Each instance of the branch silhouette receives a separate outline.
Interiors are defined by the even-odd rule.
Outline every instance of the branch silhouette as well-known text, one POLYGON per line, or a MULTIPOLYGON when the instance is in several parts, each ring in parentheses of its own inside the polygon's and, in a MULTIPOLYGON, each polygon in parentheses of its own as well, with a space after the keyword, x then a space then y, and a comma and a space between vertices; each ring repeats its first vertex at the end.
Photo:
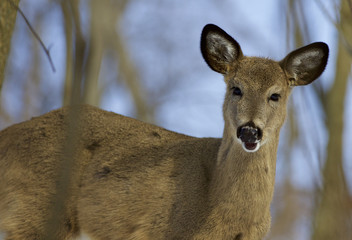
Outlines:
POLYGON ((12 0, 8 0, 8 1, 12 6, 14 8, 18 11, 25 21, 30 30, 34 36, 39 42, 44 51, 47 56, 49 62, 53 72, 56 72, 56 69, 52 60, 49 49, 47 48, 43 42, 40 37, 36 32, 23 12, 19 7, 14 4, 12 0))

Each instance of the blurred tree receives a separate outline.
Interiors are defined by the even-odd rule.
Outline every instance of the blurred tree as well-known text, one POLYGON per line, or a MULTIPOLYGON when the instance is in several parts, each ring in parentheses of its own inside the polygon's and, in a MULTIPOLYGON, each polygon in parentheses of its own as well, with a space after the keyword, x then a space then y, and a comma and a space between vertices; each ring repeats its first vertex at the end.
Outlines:
MULTIPOLYGON (((63 18, 65 35, 66 49, 66 56, 65 61, 66 69, 65 73, 64 90, 63 97, 62 101, 64 106, 66 106, 70 104, 72 94, 73 78, 73 73, 74 65, 73 67, 74 62, 73 47, 74 24, 73 22, 72 11, 77 15, 77 1, 72 1, 71 3, 68 1, 60 1, 61 9, 63 13, 63 18), (71 10, 71 5, 72 7, 74 10, 71 10)), ((77 31, 78 39, 80 36, 80 28, 77 31)))
POLYGON ((149 95, 146 89, 141 85, 141 81, 138 70, 128 52, 128 47, 123 37, 122 31, 120 25, 121 25, 122 15, 123 11, 126 9, 128 1, 124 0, 125 1, 119 1, 119 3, 115 3, 111 4, 113 6, 106 5, 110 10, 114 9, 116 13, 115 15, 111 14, 112 18, 109 22, 113 24, 113 26, 117 23, 117 30, 113 31, 113 35, 111 37, 113 49, 114 49, 117 57, 118 69, 122 76, 124 82, 126 86, 128 86, 134 101, 136 109, 136 118, 148 122, 155 122, 154 115, 155 107, 148 104, 149 95))
POLYGON ((348 0, 341 0, 340 21, 338 24, 339 36, 335 80, 331 88, 326 95, 325 107, 326 117, 326 124, 329 135, 327 150, 327 156, 322 174, 323 180, 323 188, 319 195, 314 223, 314 227, 313 240, 344 239, 351 239, 352 233, 352 223, 351 200, 346 183, 345 174, 343 167, 343 148, 344 144, 343 139, 344 127, 344 123, 343 119, 344 115, 346 91, 349 77, 351 70, 352 56, 349 52, 348 49, 352 40, 352 13, 351 2, 348 0))
POLYGON ((4 80, 4 76, 7 59, 10 51, 11 41, 12 35, 14 28, 16 20, 17 12, 15 6, 18 6, 19 2, 19 0, 4 0, 0 1, 0 93, 2 88, 2 84, 4 80))
MULTIPOLYGON (((304 127, 296 128, 291 126, 297 125, 298 118, 292 117, 292 111, 288 110, 288 132, 285 144, 286 148, 292 150, 296 141, 305 152, 306 159, 312 156, 312 152, 316 152, 322 167, 321 178, 323 183, 321 187, 316 184, 317 191, 313 192, 303 191, 292 184, 290 180, 291 174, 285 174, 284 184, 279 184, 280 200, 276 199, 273 205, 273 227, 268 239, 295 239, 300 238, 296 230, 299 222, 306 218, 312 222, 312 229, 311 236, 313 240, 336 239, 350 239, 352 235, 352 226, 351 197, 348 191, 345 174, 348 172, 343 169, 344 158, 342 149, 347 145, 343 143, 344 127, 343 119, 344 115, 347 85, 351 70, 352 22, 352 5, 350 0, 342 0, 341 2, 338 22, 333 22, 339 33, 337 52, 335 77, 331 89, 325 92, 322 86, 323 81, 318 81, 313 84, 311 90, 313 90, 325 113, 326 119, 326 129, 329 135, 327 148, 319 149, 311 149, 303 142, 318 142, 319 135, 308 133, 304 127), (303 141, 301 137, 308 138, 303 141), (313 196, 314 200, 309 204, 313 196), (321 150, 326 153, 321 154, 321 150)), ((302 0, 287 0, 286 25, 288 45, 293 42, 296 48, 310 42, 310 23, 307 19, 309 13, 302 0)), ((334 18, 329 15, 331 9, 327 9, 321 1, 317 0, 318 5, 327 18, 333 21, 334 18)), ((288 149, 284 159, 293 156, 288 149)), ((285 172, 290 173, 290 166, 286 164, 285 172)), ((294 114, 299 114, 298 108, 294 114)), ((331 50, 335 49, 330 45, 331 50)), ((310 118, 305 120, 312 121, 310 118)))
MULTIPOLYGON (((268 234, 267 238, 272 240, 281 239, 292 240, 300 238, 300 234, 296 230, 298 224, 305 217, 309 217, 309 196, 311 197, 312 193, 304 189, 301 189, 292 182, 293 170, 292 163, 296 160, 291 156, 295 156, 294 151, 294 146, 301 143, 303 133, 299 125, 298 112, 293 103, 296 100, 293 98, 288 105, 287 120, 285 131, 286 138, 280 140, 283 146, 282 148, 284 153, 280 160, 284 166, 281 173, 284 177, 277 185, 276 195, 273 204, 273 221, 270 233, 268 234)), ((305 17, 302 10, 302 2, 295 0, 287 0, 285 5, 282 7, 286 7, 285 15, 286 27, 286 41, 287 46, 294 45, 294 48, 299 48, 307 43, 303 40, 308 37, 299 22, 300 19, 304 26, 306 24, 305 17)), ((310 155, 308 152, 315 149, 309 149, 303 144, 301 144, 302 149, 307 152, 307 159, 310 155)))
POLYGON ((65 201, 71 193, 71 182, 75 175, 74 168, 77 157, 77 144, 81 136, 81 129, 84 128, 84 123, 79 124, 82 116, 79 110, 79 104, 84 103, 83 96, 86 96, 88 87, 83 87, 87 84, 84 79, 86 68, 86 53, 87 43, 81 31, 81 19, 79 7, 80 0, 62 0, 61 5, 64 18, 66 35, 66 62, 66 73, 64 99, 65 105, 70 105, 69 112, 68 132, 65 143, 64 141, 61 147, 64 153, 61 157, 61 164, 57 171, 57 176, 55 194, 52 198, 51 214, 48 217, 45 230, 45 239, 51 240, 55 240, 60 224, 64 219, 66 210, 65 201))
POLYGON ((88 14, 79 10, 80 0, 73 1, 61 1, 61 6, 64 17, 66 37, 66 75, 64 96, 63 101, 64 105, 68 105, 72 96, 80 95, 80 92, 84 91, 84 95, 80 96, 82 102, 97 106, 100 106, 100 96, 103 89, 100 88, 99 77, 103 60, 106 53, 112 50, 112 52, 116 58, 118 72, 131 94, 133 98, 136 111, 136 118, 142 120, 149 122, 154 122, 153 109, 148 103, 148 94, 145 88, 141 87, 141 80, 138 73, 138 70, 131 58, 120 27, 124 12, 129 1, 128 0, 118 1, 110 1, 106 0, 98 1, 91 1, 89 7, 90 12, 89 25, 89 34, 85 35, 82 32, 80 20, 83 14, 88 14), (76 86, 80 89, 77 93, 72 93, 72 89, 73 79, 80 84, 76 86), (77 63, 77 54, 80 54, 82 61, 77 63))

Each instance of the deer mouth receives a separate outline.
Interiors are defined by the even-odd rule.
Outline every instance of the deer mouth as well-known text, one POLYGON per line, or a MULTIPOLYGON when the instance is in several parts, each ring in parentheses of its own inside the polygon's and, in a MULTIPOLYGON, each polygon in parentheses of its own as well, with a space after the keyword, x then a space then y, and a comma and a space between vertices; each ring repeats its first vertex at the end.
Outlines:
POLYGON ((250 123, 248 124, 238 128, 237 131, 237 137, 240 141, 242 144, 243 149, 247 152, 255 152, 259 149, 261 144, 260 143, 262 135, 262 130, 254 126, 254 124, 250 123))

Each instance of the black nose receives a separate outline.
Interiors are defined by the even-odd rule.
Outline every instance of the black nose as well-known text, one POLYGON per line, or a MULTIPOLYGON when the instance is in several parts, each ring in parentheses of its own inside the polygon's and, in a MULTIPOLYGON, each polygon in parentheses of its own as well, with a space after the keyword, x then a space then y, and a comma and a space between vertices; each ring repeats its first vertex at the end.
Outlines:
POLYGON ((237 129, 237 136, 242 142, 249 143, 254 143, 260 140, 261 140, 262 134, 262 132, 260 128, 256 127, 254 123, 252 122, 250 122, 242 126, 237 129))

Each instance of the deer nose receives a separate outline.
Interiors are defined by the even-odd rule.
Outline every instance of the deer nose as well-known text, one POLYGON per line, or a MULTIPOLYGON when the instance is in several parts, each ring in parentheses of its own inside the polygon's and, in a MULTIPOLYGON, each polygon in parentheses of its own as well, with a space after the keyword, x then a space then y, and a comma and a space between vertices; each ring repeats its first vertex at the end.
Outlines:
POLYGON ((247 143, 255 143, 261 140, 262 136, 262 131, 260 128, 256 127, 254 123, 252 122, 250 122, 242 126, 237 129, 237 138, 239 138, 242 142, 247 143))

